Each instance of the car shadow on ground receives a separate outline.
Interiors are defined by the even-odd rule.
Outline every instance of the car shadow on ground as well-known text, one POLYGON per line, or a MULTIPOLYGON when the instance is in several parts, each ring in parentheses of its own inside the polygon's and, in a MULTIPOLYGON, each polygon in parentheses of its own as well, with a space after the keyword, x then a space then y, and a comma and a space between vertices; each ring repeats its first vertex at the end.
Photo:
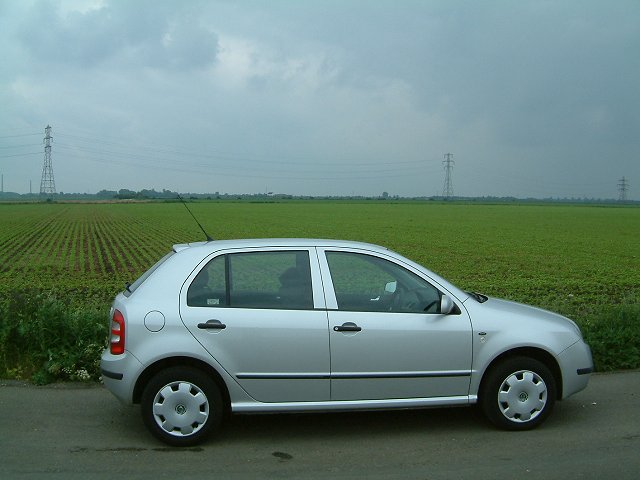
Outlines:
MULTIPOLYGON (((459 437, 490 435, 494 432, 503 433, 487 422, 475 405, 470 407, 436 408, 408 410, 281 414, 228 415, 219 431, 201 446, 204 447, 222 444, 229 446, 235 444, 242 445, 266 442, 274 443, 313 438, 320 442, 324 440, 342 443, 357 442, 364 438, 371 441, 400 437, 422 436, 426 433, 438 438, 443 435, 459 437)), ((119 405, 114 416, 127 425, 129 439, 144 443, 155 442, 147 431, 140 416, 139 406, 127 407, 119 405)), ((557 402, 551 415, 541 429, 561 429, 567 422, 578 421, 576 415, 582 408, 581 402, 569 400, 557 402)))
POLYGON ((225 442, 236 441, 244 442, 251 439, 251 437, 262 438, 266 435, 272 440, 314 436, 318 438, 324 437, 342 441, 353 441, 365 435, 370 439, 377 436, 388 437, 390 433, 394 435, 406 435, 423 432, 427 429, 435 431, 444 430, 449 432, 460 429, 468 430, 487 428, 487 425, 474 408, 440 408, 432 409, 384 411, 375 411, 299 414, 234 415, 227 419, 216 438, 225 442))

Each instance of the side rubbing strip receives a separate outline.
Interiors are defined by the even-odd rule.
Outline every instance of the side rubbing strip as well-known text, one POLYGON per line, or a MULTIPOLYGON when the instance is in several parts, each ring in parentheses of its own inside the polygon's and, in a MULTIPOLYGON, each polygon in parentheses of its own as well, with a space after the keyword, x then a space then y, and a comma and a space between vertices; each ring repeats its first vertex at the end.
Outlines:
POLYGON ((382 379, 405 378, 435 378, 458 377, 467 377, 471 376, 471 371, 432 371, 428 372, 367 372, 351 373, 351 372, 327 374, 317 374, 313 373, 307 374, 281 374, 259 373, 240 373, 236 375, 236 379, 249 379, 253 380, 262 379, 291 380, 289 379, 332 379, 336 380, 349 379, 382 379))
POLYGON ((101 372, 103 376, 109 378, 117 380, 122 380, 123 378, 123 374, 121 373, 116 373, 104 370, 103 368, 101 371, 101 372))
POLYGON ((374 379, 378 378, 382 379, 405 378, 430 378, 453 377, 467 377, 471 376, 471 371, 433 371, 431 372, 376 372, 354 373, 335 373, 331 375, 331 379, 374 379))
POLYGON ((281 380, 287 380, 310 379, 329 379, 331 375, 327 374, 278 374, 246 373, 240 373, 236 375, 236 379, 244 379, 259 380, 265 379, 274 380, 272 379, 281 380))

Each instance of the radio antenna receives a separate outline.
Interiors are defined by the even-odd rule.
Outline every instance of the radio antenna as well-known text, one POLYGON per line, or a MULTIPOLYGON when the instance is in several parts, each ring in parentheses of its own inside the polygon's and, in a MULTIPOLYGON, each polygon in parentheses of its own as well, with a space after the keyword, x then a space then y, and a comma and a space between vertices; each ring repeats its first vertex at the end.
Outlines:
POLYGON ((186 203, 179 193, 177 195, 180 200, 189 213, 197 224, 204 234, 205 236, 207 241, 213 241, 214 239, 210 237, 197 219, 188 207, 186 203))

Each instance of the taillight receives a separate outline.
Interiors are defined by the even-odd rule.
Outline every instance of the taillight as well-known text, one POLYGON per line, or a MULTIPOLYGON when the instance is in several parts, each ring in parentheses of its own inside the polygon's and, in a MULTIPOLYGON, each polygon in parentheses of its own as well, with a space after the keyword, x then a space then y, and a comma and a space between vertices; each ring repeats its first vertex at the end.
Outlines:
POLYGON ((111 324, 110 353, 116 355, 124 354, 125 350, 125 322, 124 317, 119 310, 114 310, 111 324))

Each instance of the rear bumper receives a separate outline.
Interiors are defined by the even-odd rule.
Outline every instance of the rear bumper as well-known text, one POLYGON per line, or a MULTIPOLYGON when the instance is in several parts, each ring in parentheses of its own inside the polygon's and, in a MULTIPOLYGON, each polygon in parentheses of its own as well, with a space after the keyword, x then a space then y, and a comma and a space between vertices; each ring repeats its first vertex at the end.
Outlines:
POLYGON ((121 355, 111 355, 107 349, 102 353, 101 362, 102 381, 106 388, 123 403, 128 404, 132 404, 133 391, 135 384, 137 378, 142 369, 142 364, 128 351, 121 355))

